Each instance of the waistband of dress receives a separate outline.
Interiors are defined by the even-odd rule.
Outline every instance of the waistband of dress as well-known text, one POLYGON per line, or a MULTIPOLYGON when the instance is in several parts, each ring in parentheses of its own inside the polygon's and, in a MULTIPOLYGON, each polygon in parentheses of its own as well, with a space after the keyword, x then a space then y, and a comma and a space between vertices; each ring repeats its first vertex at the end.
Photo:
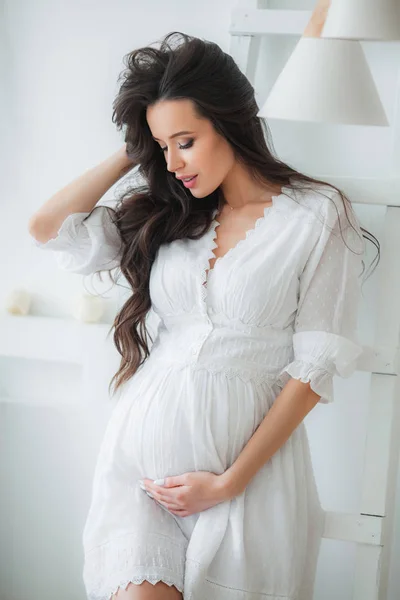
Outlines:
MULTIPOLYGON (((271 326, 272 325, 259 325, 246 323, 237 318, 229 316, 222 312, 216 312, 210 309, 207 315, 199 313, 185 313, 163 316, 163 324, 162 328, 167 330, 171 333, 183 331, 187 334, 192 327, 194 331, 201 329, 209 329, 215 332, 221 331, 222 335, 234 336, 235 333, 242 334, 251 338, 259 338, 274 342, 284 346, 291 344, 293 336, 293 327, 288 327, 284 329, 271 326)), ((237 336, 242 338, 242 335, 237 336)))
POLYGON ((212 359, 198 356, 182 355, 166 355, 164 352, 151 352, 149 359, 153 365, 163 369, 180 370, 190 368, 191 371, 205 371, 212 375, 219 374, 223 374, 226 378, 231 379, 236 377, 246 383, 251 382, 256 384, 267 383, 271 385, 279 381, 279 374, 284 364, 274 366, 265 363, 263 364, 247 360, 232 358, 234 357, 212 357, 212 359))

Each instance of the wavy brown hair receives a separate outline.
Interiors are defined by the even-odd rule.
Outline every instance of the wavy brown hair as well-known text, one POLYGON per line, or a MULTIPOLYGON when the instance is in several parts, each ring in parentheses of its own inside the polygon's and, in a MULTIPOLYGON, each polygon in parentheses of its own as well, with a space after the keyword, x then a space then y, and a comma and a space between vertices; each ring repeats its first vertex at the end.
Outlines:
MULTIPOLYGON (((259 110, 252 85, 230 56, 215 43, 173 31, 157 43, 159 47, 148 46, 134 50, 124 57, 125 69, 118 78, 122 83, 113 104, 113 121, 119 130, 124 129, 127 154, 137 166, 144 183, 130 188, 120 197, 112 216, 122 239, 122 253, 120 268, 128 283, 132 293, 116 316, 113 324, 115 345, 122 358, 119 369, 110 382, 110 388, 115 383, 114 392, 133 375, 149 355, 148 336, 146 317, 151 307, 149 288, 150 272, 159 246, 183 238, 198 239, 207 232, 211 224, 213 209, 221 209, 224 199, 219 187, 207 197, 196 199, 167 169, 164 155, 153 138, 146 119, 146 108, 162 100, 190 99, 199 117, 209 119, 216 131, 228 141, 232 148, 236 159, 245 165, 254 180, 269 187, 284 186, 294 190, 315 189, 315 183, 330 187, 339 192, 347 218, 352 204, 342 191, 328 183, 311 177, 299 172, 275 156, 267 123, 257 115, 259 110)), ((377 247, 378 263, 380 255, 380 244, 372 234, 361 227, 364 236, 377 247)))

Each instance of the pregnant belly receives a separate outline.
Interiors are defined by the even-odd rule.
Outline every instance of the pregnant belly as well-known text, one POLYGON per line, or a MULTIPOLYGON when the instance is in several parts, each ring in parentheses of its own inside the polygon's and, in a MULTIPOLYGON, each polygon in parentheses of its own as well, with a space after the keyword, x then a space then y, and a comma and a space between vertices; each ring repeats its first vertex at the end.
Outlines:
POLYGON ((233 463, 268 411, 274 399, 274 393, 268 384, 255 385, 251 382, 244 382, 236 377, 229 379, 222 373, 212 374, 205 370, 195 370, 189 367, 178 369, 157 370, 149 368, 142 370, 129 386, 123 399, 124 405, 120 435, 117 442, 118 450, 117 455, 126 467, 133 470, 138 477, 154 479, 202 470, 221 474, 233 463))

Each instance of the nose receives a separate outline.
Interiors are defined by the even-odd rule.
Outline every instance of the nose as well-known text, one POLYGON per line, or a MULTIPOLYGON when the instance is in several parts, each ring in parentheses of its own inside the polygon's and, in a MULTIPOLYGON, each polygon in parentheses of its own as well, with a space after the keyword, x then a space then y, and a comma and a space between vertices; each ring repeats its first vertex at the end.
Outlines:
POLYGON ((173 153, 174 152, 169 151, 167 155, 167 170, 170 172, 175 172, 179 169, 184 165, 184 161, 180 158, 179 154, 173 153))

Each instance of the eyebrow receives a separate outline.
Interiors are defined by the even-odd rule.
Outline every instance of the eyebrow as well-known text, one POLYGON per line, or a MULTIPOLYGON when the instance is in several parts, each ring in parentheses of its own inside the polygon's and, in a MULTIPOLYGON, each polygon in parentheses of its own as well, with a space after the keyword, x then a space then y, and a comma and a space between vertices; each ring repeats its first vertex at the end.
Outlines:
MULTIPOLYGON (((180 131, 171 135, 169 139, 172 139, 179 136, 189 134, 191 134, 195 132, 187 131, 180 131)), ((159 139, 154 136, 152 136, 154 140, 160 141, 159 139)))

